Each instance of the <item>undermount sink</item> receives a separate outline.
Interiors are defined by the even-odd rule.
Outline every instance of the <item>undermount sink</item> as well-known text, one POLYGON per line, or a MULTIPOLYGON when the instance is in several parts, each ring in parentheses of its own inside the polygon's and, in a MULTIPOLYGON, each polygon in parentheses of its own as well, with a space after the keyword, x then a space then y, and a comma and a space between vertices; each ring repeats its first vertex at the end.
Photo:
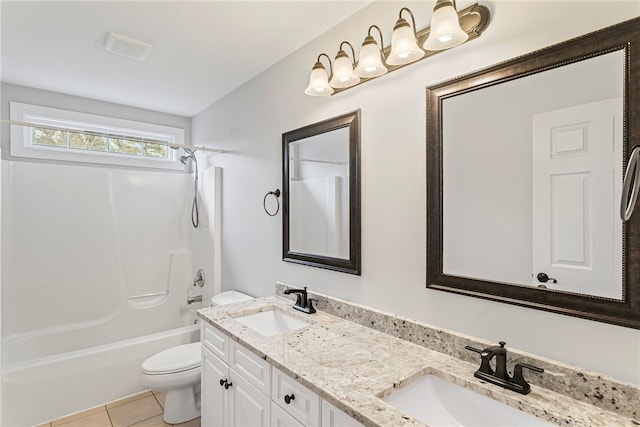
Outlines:
POLYGON ((447 381, 435 375, 429 374, 411 382, 383 400, 408 415, 433 427, 472 426, 502 426, 507 427, 520 426, 554 426, 546 421, 533 416, 470 390, 447 381))
POLYGON ((241 315, 237 317, 234 316, 236 320, 258 333, 266 337, 269 337, 296 330, 301 329, 310 325, 310 323, 289 315, 275 308, 268 310, 249 314, 241 315))

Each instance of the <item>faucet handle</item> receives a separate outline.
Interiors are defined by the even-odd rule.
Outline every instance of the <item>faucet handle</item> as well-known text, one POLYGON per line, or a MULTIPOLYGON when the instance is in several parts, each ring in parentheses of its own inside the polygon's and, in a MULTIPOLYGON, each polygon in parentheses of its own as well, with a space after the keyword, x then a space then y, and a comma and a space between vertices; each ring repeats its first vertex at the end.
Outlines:
POLYGON ((514 376, 520 374, 518 375, 522 375, 522 369, 524 368, 529 369, 533 371, 541 373, 545 371, 543 370, 545 369, 537 367, 533 365, 525 363, 517 363, 514 367, 514 376))
POLYGON ((525 379, 523 375, 523 369, 525 368, 540 373, 544 372, 544 369, 525 363, 517 363, 514 367, 514 372, 513 376, 512 381, 522 387, 523 394, 527 394, 530 389, 530 385, 525 379))
POLYGON ((482 350, 472 347, 468 345, 464 347, 466 348, 464 349, 480 354, 482 354, 482 350))
POLYGON ((488 354, 486 350, 481 350, 467 345, 464 349, 480 354, 481 356, 481 364, 478 370, 480 372, 482 372, 488 375, 493 375, 494 371, 489 363, 489 359, 488 354))
POLYGON ((306 308, 309 310, 308 313, 311 314, 316 312, 316 310, 313 304, 313 302, 319 303, 319 300, 315 298, 308 298, 307 300, 307 304, 306 308))

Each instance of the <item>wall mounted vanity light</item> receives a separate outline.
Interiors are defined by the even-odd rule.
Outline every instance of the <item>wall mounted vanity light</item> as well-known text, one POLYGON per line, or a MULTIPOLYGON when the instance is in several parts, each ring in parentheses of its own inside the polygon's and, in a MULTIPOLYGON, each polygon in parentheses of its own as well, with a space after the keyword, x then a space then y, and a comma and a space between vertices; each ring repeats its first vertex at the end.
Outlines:
POLYGON ((320 60, 322 56, 326 57, 329 62, 330 74, 333 74, 332 64, 329 56, 322 52, 318 57, 311 73, 309 86, 306 88, 305 93, 310 96, 327 96, 334 93, 334 89, 329 84, 329 77, 324 66, 320 60))
POLYGON ((334 72, 329 84, 335 88, 347 88, 355 85, 360 82, 360 78, 354 74, 355 52, 353 46, 347 41, 343 41, 340 45, 340 49, 336 55, 334 62, 334 72), (349 59, 348 55, 342 48, 343 44, 347 44, 351 49, 353 61, 349 59))
POLYGON ((387 64, 392 65, 405 65, 416 61, 424 57, 425 51, 418 46, 414 16, 410 9, 403 7, 399 13, 399 19, 397 20, 392 33, 391 50, 386 60, 387 64), (407 11, 411 18, 412 26, 401 16, 403 11, 407 11))
POLYGON ((490 16, 488 8, 477 3, 458 12, 456 10, 454 0, 437 0, 431 21, 431 26, 417 32, 413 14, 410 9, 404 7, 400 9, 399 15, 393 30, 391 46, 384 47, 382 32, 378 26, 371 25, 362 45, 357 63, 352 62, 343 47, 346 43, 350 48, 355 62, 355 52, 351 43, 345 41, 341 42, 333 67, 329 55, 320 53, 311 73, 309 83, 304 93, 311 96, 327 96, 337 93, 388 73, 409 64, 421 60, 479 37, 488 25, 490 16), (328 60, 330 73, 328 75, 325 67, 319 60, 324 56, 328 60), (380 38, 380 48, 371 33, 374 28, 378 31, 380 38), (411 24, 403 17, 403 11, 410 16, 411 24))
POLYGON ((379 27, 375 25, 371 25, 368 30, 368 34, 363 41, 359 57, 358 63, 354 71, 355 75, 362 78, 371 78, 378 77, 387 73, 388 71, 382 60, 383 55, 382 48, 378 46, 377 42, 371 34, 371 30, 374 28, 378 30, 381 42, 380 46, 384 46, 384 43, 382 33, 379 27))

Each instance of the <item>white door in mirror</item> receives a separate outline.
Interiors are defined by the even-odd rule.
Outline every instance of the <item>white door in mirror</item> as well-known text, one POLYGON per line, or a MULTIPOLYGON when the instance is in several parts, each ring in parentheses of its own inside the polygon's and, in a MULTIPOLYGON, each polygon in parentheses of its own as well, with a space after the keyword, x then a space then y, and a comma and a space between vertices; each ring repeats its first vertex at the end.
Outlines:
POLYGON ((622 299, 622 223, 617 216, 622 189, 622 115, 620 99, 616 98, 533 115, 533 258, 532 285, 564 291, 617 299, 622 299), (539 273, 545 273, 551 280, 541 283, 538 278, 539 273), (607 223, 608 227, 596 226, 607 223))

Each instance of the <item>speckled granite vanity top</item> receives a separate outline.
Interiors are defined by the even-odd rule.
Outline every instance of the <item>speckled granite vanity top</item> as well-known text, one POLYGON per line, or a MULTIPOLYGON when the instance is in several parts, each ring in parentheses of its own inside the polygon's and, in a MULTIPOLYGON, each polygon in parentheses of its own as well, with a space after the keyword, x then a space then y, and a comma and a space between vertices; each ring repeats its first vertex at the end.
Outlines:
MULTIPOLYGON (((391 335, 321 311, 309 316, 292 309, 290 300, 274 296, 252 301, 199 310, 200 318, 240 343, 362 423, 369 426, 424 426, 424 424, 402 413, 380 399, 415 378, 430 373, 558 425, 575 426, 640 426, 640 420, 626 417, 533 384, 531 394, 521 395, 483 382, 473 377, 478 364, 462 360, 391 335), (312 324, 307 327, 271 337, 263 336, 239 322, 237 316, 275 308, 312 324)), ((640 406, 640 402, 632 399, 627 403, 640 406)))

